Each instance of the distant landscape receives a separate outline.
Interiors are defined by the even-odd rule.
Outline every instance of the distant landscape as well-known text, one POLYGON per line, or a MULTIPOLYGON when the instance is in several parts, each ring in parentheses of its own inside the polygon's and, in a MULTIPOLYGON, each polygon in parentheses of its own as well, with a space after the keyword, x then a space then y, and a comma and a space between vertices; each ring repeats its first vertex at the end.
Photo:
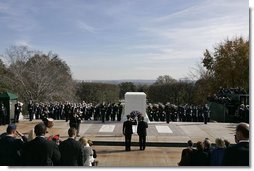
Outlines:
POLYGON ((102 83, 115 84, 119 84, 125 82, 131 82, 136 85, 141 84, 151 85, 157 81, 155 80, 140 80, 136 79, 138 80, 134 79, 125 79, 121 80, 81 80, 83 81, 79 80, 79 82, 85 81, 84 82, 98 83, 102 83))

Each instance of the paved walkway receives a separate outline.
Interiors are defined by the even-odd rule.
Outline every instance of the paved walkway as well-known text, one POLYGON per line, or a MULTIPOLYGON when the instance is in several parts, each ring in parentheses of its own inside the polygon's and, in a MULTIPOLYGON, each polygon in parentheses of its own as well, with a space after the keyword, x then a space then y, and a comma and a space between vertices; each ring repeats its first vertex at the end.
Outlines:
MULTIPOLYGON (((234 143, 234 132, 236 124, 226 123, 208 123, 207 125, 197 122, 196 123, 190 122, 172 122, 168 124, 159 122, 155 123, 149 123, 148 126, 147 147, 145 151, 140 151, 138 145, 138 135, 134 132, 132 139, 133 144, 132 151, 128 152, 124 151, 124 137, 122 134, 122 122, 108 122, 102 123, 98 121, 86 121, 81 123, 80 130, 80 135, 93 140, 95 148, 98 154, 99 166, 172 166, 176 166, 180 159, 181 152, 187 141, 191 139, 193 142, 202 141, 208 137, 213 143, 216 138, 220 137, 228 140, 232 143, 234 143)), ((64 121, 54 121, 54 127, 48 130, 48 136, 51 135, 60 134, 62 139, 67 139, 67 131, 69 128, 69 124, 64 121)), ((18 122, 17 127, 19 131, 27 135, 37 123, 42 122, 39 120, 34 120, 30 122, 26 120, 18 122)), ((5 132, 7 126, 0 126, 0 133, 5 132)))

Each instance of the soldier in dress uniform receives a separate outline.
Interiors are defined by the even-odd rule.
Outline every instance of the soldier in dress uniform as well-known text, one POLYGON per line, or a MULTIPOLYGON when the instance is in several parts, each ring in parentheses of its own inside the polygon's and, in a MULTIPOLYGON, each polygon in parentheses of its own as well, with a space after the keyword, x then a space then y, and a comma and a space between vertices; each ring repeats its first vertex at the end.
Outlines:
POLYGON ((118 112, 118 105, 113 103, 113 108, 111 116, 111 121, 115 121, 115 118, 118 112))
POLYGON ((105 118, 106 110, 105 102, 104 101, 101 105, 101 121, 104 123, 105 122, 105 118))
POLYGON ((193 106, 192 113, 192 120, 193 122, 197 122, 198 114, 197 106, 193 106))
POLYGON ((112 110, 111 103, 108 103, 106 113, 106 121, 109 121, 111 114, 112 110))
POLYGON ((166 119, 166 123, 169 123, 170 121, 170 103, 167 103, 165 106, 165 111, 166 119))
POLYGON ((19 122, 19 116, 22 110, 21 104, 19 102, 15 104, 14 115, 14 122, 19 122))
POLYGON ((32 101, 33 100, 30 100, 28 106, 29 120, 32 121, 33 120, 34 110, 34 105, 32 101))
POLYGON ((117 120, 117 121, 121 121, 121 119, 123 107, 121 103, 122 102, 119 102, 118 107, 117 120))
POLYGON ((209 113, 209 108, 207 104, 205 104, 205 106, 203 108, 204 122, 204 124, 207 124, 208 120, 209 115, 208 117, 209 113))
POLYGON ((100 104, 98 104, 95 106, 95 110, 94 119, 95 121, 99 119, 100 117, 100 104))
POLYGON ((0 125, 4 125, 7 124, 7 112, 6 108, 2 102, 0 105, 0 125))
POLYGON ((69 119, 71 120, 69 122, 70 128, 75 128, 77 131, 77 136, 79 136, 80 125, 81 121, 81 116, 76 112, 74 112, 70 117, 69 119))
POLYGON ((203 122, 204 119, 203 114, 202 107, 200 106, 199 105, 197 111, 198 109, 198 122, 203 122))

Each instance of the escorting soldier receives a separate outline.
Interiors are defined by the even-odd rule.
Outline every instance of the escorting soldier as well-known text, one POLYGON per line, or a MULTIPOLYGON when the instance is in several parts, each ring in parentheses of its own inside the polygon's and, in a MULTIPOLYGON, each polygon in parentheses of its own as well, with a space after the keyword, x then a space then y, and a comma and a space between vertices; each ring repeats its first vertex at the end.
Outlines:
POLYGON ((77 131, 77 136, 81 136, 79 134, 81 119, 81 118, 76 112, 72 115, 70 115, 70 123, 69 121, 70 128, 75 128, 77 131))

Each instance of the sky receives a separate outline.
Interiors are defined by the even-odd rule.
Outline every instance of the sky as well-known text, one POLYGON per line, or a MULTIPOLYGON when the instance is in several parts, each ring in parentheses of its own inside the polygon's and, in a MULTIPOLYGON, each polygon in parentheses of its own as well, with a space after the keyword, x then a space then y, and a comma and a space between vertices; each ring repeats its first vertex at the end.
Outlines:
POLYGON ((213 51, 214 47, 228 38, 230 39, 241 36, 248 40, 249 36, 249 0, 71 0, 28 0, 24 1, 16 0, 0 0, 0 54, 3 54, 7 48, 13 45, 25 45, 32 49, 42 51, 47 54, 50 51, 54 52, 70 66, 74 80, 108 80, 131 79, 155 79, 161 75, 169 75, 176 79, 181 79, 189 76, 189 73, 201 63, 205 49, 213 51))

